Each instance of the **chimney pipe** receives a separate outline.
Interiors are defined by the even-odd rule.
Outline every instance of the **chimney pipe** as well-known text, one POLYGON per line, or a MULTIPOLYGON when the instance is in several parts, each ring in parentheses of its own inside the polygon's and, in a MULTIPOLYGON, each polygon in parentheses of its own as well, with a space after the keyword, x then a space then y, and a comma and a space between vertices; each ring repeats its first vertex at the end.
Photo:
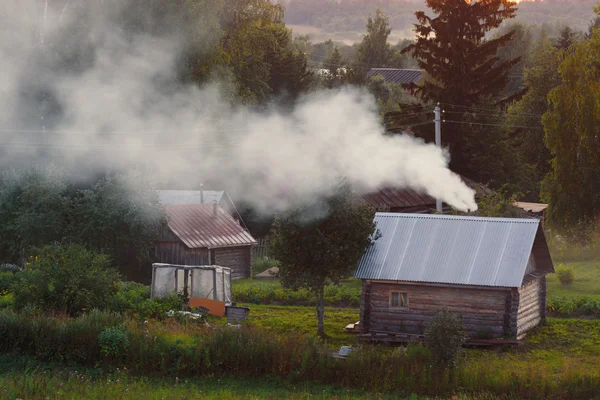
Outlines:
POLYGON ((217 218, 217 206, 218 208, 217 202, 215 199, 213 202, 213 218, 217 218))

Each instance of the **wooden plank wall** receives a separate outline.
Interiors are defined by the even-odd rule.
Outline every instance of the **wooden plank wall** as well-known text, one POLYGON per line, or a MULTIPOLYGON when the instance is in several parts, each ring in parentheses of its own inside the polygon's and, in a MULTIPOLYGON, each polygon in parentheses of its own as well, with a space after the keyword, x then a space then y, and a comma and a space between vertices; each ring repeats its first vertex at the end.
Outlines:
POLYGON ((181 242, 160 242, 155 244, 155 254, 156 262, 169 264, 182 265, 209 265, 208 250, 206 249, 189 249, 181 242))
POLYGON ((251 276, 251 246, 246 246, 244 247, 237 247, 217 249, 212 250, 214 254, 214 260, 213 264, 233 269, 232 270, 232 279, 247 278, 251 276))
POLYGON ((545 277, 540 277, 542 278, 533 279, 526 283, 519 289, 519 302, 517 314, 517 339, 523 338, 526 332, 539 324, 543 319, 545 315, 545 301, 543 300, 545 296, 545 277))
POLYGON ((269 239, 268 237, 265 237, 257 239, 257 243, 256 245, 252 247, 252 257, 255 258, 261 258, 268 257, 269 255, 269 239))
POLYGON ((444 308, 461 315, 465 324, 465 328, 470 336, 489 335, 493 337, 500 337, 504 335, 507 298, 511 295, 511 291, 507 289, 467 288, 461 287, 420 285, 371 281, 370 283, 363 283, 363 299, 361 299, 361 324, 366 332, 371 331, 377 331, 416 334, 422 334, 435 312, 444 308), (409 307, 405 309, 391 309, 389 303, 390 293, 394 291, 408 293, 409 307), (370 285, 370 297, 366 292, 370 285))

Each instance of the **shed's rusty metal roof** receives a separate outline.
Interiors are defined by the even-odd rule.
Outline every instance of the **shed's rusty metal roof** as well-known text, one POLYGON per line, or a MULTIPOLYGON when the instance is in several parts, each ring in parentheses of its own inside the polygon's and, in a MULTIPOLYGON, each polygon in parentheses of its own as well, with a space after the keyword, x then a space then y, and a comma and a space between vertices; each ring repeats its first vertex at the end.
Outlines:
MULTIPOLYGON (((409 209, 423 209, 430 208, 435 209, 436 203, 436 199, 426 194, 418 192, 412 189, 407 188, 397 189, 399 188, 382 187, 377 192, 369 193, 361 197, 371 206, 377 209, 388 208, 392 211, 409 211, 409 209)), ((461 176, 461 178, 465 184, 475 191, 477 198, 484 194, 488 194, 492 192, 484 186, 468 178, 461 176)))
POLYGON ((372 68, 367 71, 367 77, 370 78, 379 75, 383 76, 385 82, 401 84, 417 83, 421 81, 423 77, 422 71, 417 69, 408 69, 386 68, 372 68))
POLYGON ((248 246, 252 245, 256 243, 255 239, 241 226, 221 207, 217 205, 217 218, 213 217, 213 204, 173 204, 165 206, 168 222, 168 226, 178 238, 182 240, 185 245, 190 248, 206 248, 210 249, 227 247, 248 246))
POLYGON ((359 263, 355 277, 362 279, 402 281, 501 287, 520 287, 524 278, 535 241, 540 256, 536 259, 541 265, 535 269, 552 273, 553 269, 547 246, 537 219, 521 219, 489 218, 435 215, 388 213, 377 213, 375 219, 378 228, 382 235, 366 252, 359 263))

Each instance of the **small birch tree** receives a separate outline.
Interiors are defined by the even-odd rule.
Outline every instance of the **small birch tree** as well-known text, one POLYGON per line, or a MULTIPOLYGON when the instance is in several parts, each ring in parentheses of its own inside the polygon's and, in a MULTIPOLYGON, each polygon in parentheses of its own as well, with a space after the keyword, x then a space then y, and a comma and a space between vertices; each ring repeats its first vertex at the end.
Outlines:
POLYGON ((344 183, 340 185, 333 194, 311 207, 295 209, 280 215, 276 218, 271 235, 273 255, 280 263, 280 274, 283 287, 294 289, 307 288, 315 294, 318 325, 318 334, 324 337, 324 289, 327 284, 338 284, 340 280, 350 276, 363 253, 378 237, 374 220, 374 211, 367 204, 356 199, 349 185, 344 183))

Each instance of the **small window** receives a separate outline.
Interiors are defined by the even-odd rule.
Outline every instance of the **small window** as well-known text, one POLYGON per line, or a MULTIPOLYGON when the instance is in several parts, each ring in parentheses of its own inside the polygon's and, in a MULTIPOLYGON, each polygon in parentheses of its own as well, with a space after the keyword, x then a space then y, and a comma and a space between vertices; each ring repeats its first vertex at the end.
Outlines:
POLYGON ((407 308, 408 306, 408 295, 407 293, 399 292, 392 292, 390 296, 390 307, 393 308, 407 308))

